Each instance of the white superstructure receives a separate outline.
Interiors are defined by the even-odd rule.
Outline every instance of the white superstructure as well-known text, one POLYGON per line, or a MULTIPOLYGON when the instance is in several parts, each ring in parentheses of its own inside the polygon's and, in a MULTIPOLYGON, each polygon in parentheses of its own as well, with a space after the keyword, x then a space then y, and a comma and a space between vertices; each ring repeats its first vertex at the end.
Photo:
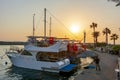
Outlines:
POLYGON ((41 70, 53 72, 59 72, 61 68, 62 68, 70 64, 70 63, 69 59, 65 58, 65 52, 67 49, 67 43, 63 43, 59 41, 60 42, 56 42, 54 45, 47 47, 41 47, 35 46, 30 44, 25 46, 22 50, 23 51, 11 51, 7 52, 7 54, 11 61, 14 66, 25 68, 33 69, 37 70, 41 70))

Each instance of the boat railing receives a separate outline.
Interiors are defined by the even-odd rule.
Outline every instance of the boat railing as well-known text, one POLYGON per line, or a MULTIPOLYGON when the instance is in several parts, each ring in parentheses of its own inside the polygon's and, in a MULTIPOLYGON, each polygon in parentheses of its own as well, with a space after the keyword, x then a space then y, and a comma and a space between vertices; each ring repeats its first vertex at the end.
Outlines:
POLYGON ((5 51, 9 54, 10 53, 20 53, 24 50, 23 49, 15 46, 10 46, 9 50, 7 50, 5 51))

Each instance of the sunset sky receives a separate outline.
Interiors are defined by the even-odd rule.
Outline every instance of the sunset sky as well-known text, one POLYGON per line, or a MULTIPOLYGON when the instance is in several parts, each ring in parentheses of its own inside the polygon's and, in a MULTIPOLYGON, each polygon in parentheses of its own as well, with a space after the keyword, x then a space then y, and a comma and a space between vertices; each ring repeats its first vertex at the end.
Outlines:
MULTIPOLYGON (((120 25, 120 6, 116 7, 115 8, 116 3, 112 2, 108 2, 108 0, 0 0, 0 41, 25 41, 27 40, 26 36, 32 35, 33 19, 33 15, 35 12, 35 28, 36 30, 35 35, 39 35, 42 36, 43 34, 44 15, 43 14, 44 8, 47 8, 48 12, 47 13, 47 35, 49 35, 49 18, 51 15, 52 19, 52 36, 61 37, 68 37, 72 39, 77 39, 82 40, 83 38, 83 33, 85 29, 87 36, 87 41, 85 42, 93 42, 93 38, 91 34, 92 34, 93 29, 90 29, 90 26, 92 22, 94 22, 98 24, 98 26, 96 29, 96 31, 100 31, 100 37, 98 37, 98 41, 100 42, 104 42, 105 40, 105 36, 103 36, 102 30, 106 27, 107 27, 114 33, 118 34, 119 36, 120 37, 120 29, 119 31, 120 25), (76 26, 80 27, 78 28, 79 30, 75 32, 71 31, 71 26, 76 26)), ((120 38, 116 41, 116 43, 120 43, 120 38)), ((110 41, 109 39, 109 43, 112 43, 111 39, 110 41)))

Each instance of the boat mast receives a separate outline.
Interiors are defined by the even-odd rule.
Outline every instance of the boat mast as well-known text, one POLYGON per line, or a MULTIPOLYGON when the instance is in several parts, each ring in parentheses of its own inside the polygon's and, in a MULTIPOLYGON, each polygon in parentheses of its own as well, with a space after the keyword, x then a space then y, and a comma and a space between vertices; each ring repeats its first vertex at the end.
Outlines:
POLYGON ((86 43, 86 31, 84 31, 84 46, 86 43))
POLYGON ((44 8, 44 38, 46 38, 46 8, 44 8))
POLYGON ((50 16, 50 24, 49 35, 51 38, 51 20, 52 20, 50 16))
POLYGON ((34 20, 35 14, 33 14, 33 38, 35 35, 35 27, 34 20))

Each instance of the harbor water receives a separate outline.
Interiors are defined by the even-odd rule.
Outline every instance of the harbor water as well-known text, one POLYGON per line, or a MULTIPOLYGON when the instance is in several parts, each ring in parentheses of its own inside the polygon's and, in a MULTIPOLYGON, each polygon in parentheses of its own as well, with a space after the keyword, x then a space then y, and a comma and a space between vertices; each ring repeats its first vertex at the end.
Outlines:
MULTIPOLYGON (((63 77, 58 74, 47 72, 40 71, 28 69, 15 67, 16 66, 12 66, 12 64, 8 58, 5 54, 6 50, 7 50, 11 47, 8 45, 0 45, 0 80, 63 80, 63 77)), ((67 80, 67 78, 64 78, 64 80, 67 80)), ((21 45, 20 47, 22 47, 21 45)))

